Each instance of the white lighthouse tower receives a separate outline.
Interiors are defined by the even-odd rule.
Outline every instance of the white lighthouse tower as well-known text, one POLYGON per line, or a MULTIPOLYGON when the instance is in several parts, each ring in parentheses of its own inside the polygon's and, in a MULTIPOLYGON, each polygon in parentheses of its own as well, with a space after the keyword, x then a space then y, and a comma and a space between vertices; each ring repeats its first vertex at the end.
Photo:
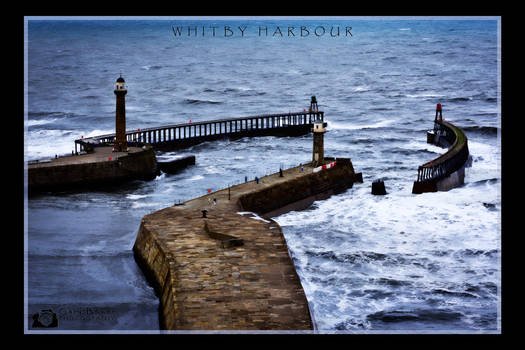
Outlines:
MULTIPOLYGON (((324 134, 326 133, 326 129, 327 123, 320 118, 320 114, 315 114, 313 121, 312 119, 313 126, 312 130, 313 134, 313 152, 312 161, 314 166, 323 165, 324 163, 324 134)), ((317 112, 318 110, 317 102, 315 96, 312 96, 312 100, 310 110, 310 112, 317 112)))

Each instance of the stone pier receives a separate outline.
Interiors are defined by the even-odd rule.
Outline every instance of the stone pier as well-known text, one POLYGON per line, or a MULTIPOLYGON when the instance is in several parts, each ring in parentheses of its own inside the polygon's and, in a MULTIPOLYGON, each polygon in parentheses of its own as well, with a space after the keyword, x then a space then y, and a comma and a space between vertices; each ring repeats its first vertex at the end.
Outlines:
POLYGON ((52 190, 86 188, 95 185, 120 183, 134 179, 148 180, 155 177, 157 170, 157 164, 154 150, 149 146, 143 147, 129 147, 128 152, 113 152, 111 147, 96 147, 90 153, 74 155, 29 162, 27 166, 28 176, 28 187, 29 193, 52 190))
POLYGON ((279 209, 294 210, 303 209, 317 199, 341 192, 353 185, 356 175, 349 159, 337 159, 335 167, 315 172, 311 164, 285 170, 282 177, 277 173, 259 179, 259 183, 252 181, 228 188, 149 214, 142 219, 133 250, 136 261, 155 288, 160 300, 159 318, 162 329, 175 330, 312 330, 314 326, 306 297, 297 274, 280 226, 265 214, 279 211, 279 209))

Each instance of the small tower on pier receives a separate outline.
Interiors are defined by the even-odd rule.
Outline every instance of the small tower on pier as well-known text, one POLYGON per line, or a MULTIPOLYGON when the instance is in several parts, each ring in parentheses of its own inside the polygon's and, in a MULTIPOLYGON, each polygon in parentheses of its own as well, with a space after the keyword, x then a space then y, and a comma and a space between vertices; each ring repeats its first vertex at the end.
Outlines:
POLYGON ((436 109, 435 121, 440 121, 441 123, 442 119, 442 108, 441 104, 437 104, 436 109))
POLYGON ((443 121, 442 114, 442 108, 441 104, 437 104, 436 107, 436 111, 433 130, 428 130, 427 133, 427 143, 432 144, 439 145, 439 141, 440 137, 445 135, 447 131, 442 131, 440 125, 442 124, 439 124, 443 121))
POLYGON ((309 108, 309 113, 318 112, 318 106, 317 101, 315 96, 312 96, 311 99, 311 104, 309 108))
POLYGON ((314 166, 320 165, 324 164, 324 134, 326 133, 326 129, 327 123, 322 120, 316 116, 316 119, 313 120, 313 126, 312 130, 313 134, 313 156, 312 161, 314 166))
POLYGON ((115 86, 114 92, 116 96, 116 133, 113 151, 127 152, 128 150, 126 135, 126 129, 125 106, 125 96, 127 92, 127 89, 125 85, 125 80, 120 76, 117 80, 115 86))

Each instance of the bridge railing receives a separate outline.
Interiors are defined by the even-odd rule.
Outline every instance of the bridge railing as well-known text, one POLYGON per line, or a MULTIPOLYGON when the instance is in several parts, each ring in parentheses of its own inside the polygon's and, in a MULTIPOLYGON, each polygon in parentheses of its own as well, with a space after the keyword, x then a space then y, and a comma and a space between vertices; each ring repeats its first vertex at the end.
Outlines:
MULTIPOLYGON (((198 121, 194 122, 161 126, 127 131, 126 136, 128 143, 140 145, 141 144, 159 144, 165 142, 174 142, 197 138, 203 138, 224 135, 231 135, 249 132, 253 130, 276 129, 288 127, 310 125, 317 119, 324 120, 324 112, 320 111, 306 111, 304 112, 293 112, 277 114, 266 114, 253 116, 214 120, 208 121, 198 121)), ((111 144, 114 142, 115 134, 113 133, 75 140, 75 145, 80 145, 84 149, 111 144)))
POLYGON ((434 181, 439 180, 448 176, 461 168, 468 159, 469 154, 467 138, 463 131, 459 128, 447 122, 437 120, 439 121, 435 121, 434 130, 435 132, 439 131, 440 133, 451 145, 448 151, 444 154, 418 167, 417 183, 431 180, 434 181))

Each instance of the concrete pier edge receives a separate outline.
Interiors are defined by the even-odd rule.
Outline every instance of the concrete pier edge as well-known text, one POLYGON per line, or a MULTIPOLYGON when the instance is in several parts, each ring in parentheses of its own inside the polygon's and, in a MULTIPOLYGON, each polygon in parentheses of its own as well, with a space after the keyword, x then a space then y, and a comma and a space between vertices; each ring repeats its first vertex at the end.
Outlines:
POLYGON ((90 153, 60 157, 43 162, 33 162, 27 165, 28 183, 28 194, 48 191, 54 191, 89 188, 93 186, 106 185, 112 185, 133 180, 152 180, 157 174, 157 165, 155 152, 151 147, 146 146, 142 147, 130 147, 129 152, 112 152, 112 147, 99 147, 90 153))

